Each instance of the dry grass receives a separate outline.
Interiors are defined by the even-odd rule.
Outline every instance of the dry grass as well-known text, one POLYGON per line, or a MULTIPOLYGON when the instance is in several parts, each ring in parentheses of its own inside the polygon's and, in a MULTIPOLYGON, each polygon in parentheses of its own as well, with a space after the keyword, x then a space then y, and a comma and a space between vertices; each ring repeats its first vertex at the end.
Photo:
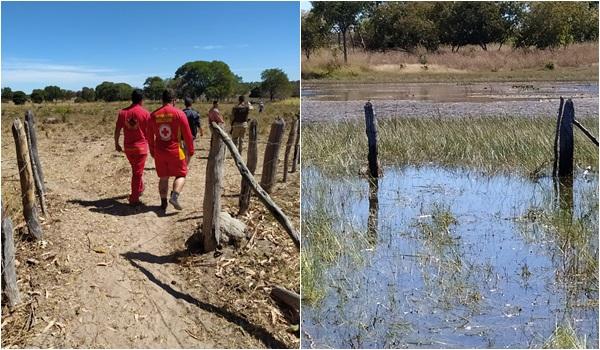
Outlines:
POLYGON ((369 52, 361 50, 350 51, 347 64, 343 64, 343 57, 337 49, 321 49, 308 60, 304 57, 302 63, 302 79, 318 78, 333 79, 363 79, 370 75, 381 79, 410 80, 437 79, 444 80, 451 79, 480 80, 483 73, 488 79, 513 80, 528 78, 539 80, 574 79, 590 80, 597 75, 589 75, 591 71, 598 73, 598 43, 580 43, 556 50, 514 49, 507 45, 498 50, 498 45, 491 45, 487 52, 476 46, 462 47, 458 53, 452 53, 449 47, 443 47, 436 53, 419 52, 411 53, 397 51, 379 52, 369 52))

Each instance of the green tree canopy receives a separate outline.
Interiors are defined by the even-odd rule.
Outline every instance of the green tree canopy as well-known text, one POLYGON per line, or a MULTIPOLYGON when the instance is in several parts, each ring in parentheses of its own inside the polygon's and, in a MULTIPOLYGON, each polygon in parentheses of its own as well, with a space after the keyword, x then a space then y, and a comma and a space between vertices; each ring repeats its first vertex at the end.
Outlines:
POLYGON ((78 97, 85 101, 90 102, 94 101, 96 97, 94 88, 87 87, 83 87, 81 91, 79 92, 78 97))
POLYGON ((312 12, 316 15, 324 19, 327 30, 333 29, 338 31, 342 35, 342 39, 344 58, 344 62, 347 63, 347 45, 346 36, 349 28, 357 23, 360 15, 367 5, 367 2, 357 1, 312 1, 312 12))
POLYGON ((13 96, 13 92, 10 87, 6 87, 1 89, 1 101, 3 102, 7 102, 12 101, 13 96))
POLYGON ((261 73, 261 77, 262 81, 261 86, 262 91, 266 93, 269 97, 271 101, 277 98, 284 98, 289 96, 291 87, 289 80, 286 74, 280 69, 275 68, 265 70, 261 73))
POLYGON ((125 101, 130 99, 133 88, 129 84, 123 83, 119 83, 107 82, 105 81, 96 87, 95 91, 96 95, 96 99, 103 100, 107 102, 118 101, 125 101))
POLYGON ((203 95, 209 98, 221 99, 231 96, 237 82, 236 78, 226 63, 219 61, 195 61, 186 63, 177 69, 174 79, 177 83, 178 96, 188 96, 193 98, 197 98, 203 95))
POLYGON ((54 101, 59 100, 64 98, 64 93, 62 89, 61 91, 61 88, 57 86, 47 86, 44 88, 45 96, 45 100, 48 101, 54 101))
POLYGON ((326 44, 327 34, 328 30, 322 17, 311 11, 302 15, 301 22, 301 47, 307 59, 310 59, 310 55, 319 48, 326 44))
POLYGON ((17 91, 13 93, 12 100, 15 105, 22 105, 26 103, 28 99, 26 94, 22 91, 17 91))
POLYGON ((157 76, 152 77, 148 77, 144 83, 144 94, 146 98, 153 100, 160 100, 163 92, 166 87, 165 81, 161 78, 157 76))
POLYGON ((42 103, 46 98, 45 91, 41 89, 35 89, 31 92, 30 97, 32 102, 35 103, 42 103))

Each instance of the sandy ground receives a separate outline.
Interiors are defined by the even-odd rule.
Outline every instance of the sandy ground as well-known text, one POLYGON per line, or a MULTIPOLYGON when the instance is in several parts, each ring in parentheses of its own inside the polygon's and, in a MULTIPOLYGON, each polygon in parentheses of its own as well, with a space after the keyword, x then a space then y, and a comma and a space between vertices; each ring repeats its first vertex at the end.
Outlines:
MULTIPOLYGON (((170 205, 167 216, 159 216, 158 178, 155 173, 153 160, 149 157, 144 175, 146 190, 142 200, 147 206, 133 209, 126 204, 129 191, 130 167, 124 155, 114 151, 112 135, 102 135, 79 124, 41 125, 38 136, 48 195, 50 216, 43 221, 44 242, 28 242, 23 240, 26 229, 21 225, 17 231, 18 284, 24 301, 14 312, 2 309, 2 347, 121 348, 190 348, 213 347, 229 348, 298 347, 300 342, 290 326, 298 321, 277 306, 267 295, 273 285, 281 285, 299 292, 299 269, 298 254, 289 238, 257 200, 253 197, 250 212, 240 219, 247 223, 251 238, 240 249, 226 248, 222 256, 192 255, 185 250, 185 243, 202 221, 202 201, 209 140, 206 134, 196 145, 201 147, 190 164, 190 172, 180 200, 185 209, 178 213, 170 205)), ((291 218, 295 226, 299 227, 299 172, 291 174, 287 184, 278 182, 272 197, 291 218)), ((2 152, 3 197, 18 187, 13 139, 3 127, 2 152)), ((240 176, 229 156, 226 160, 223 210, 236 215, 240 176)), ((260 135, 258 177, 260 175, 266 135, 260 135)))

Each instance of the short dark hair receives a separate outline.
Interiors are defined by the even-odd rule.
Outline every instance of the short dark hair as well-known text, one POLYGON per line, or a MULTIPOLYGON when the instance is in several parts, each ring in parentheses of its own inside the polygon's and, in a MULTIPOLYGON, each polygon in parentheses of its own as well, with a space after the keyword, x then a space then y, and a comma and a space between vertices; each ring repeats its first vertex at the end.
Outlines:
POLYGON ((193 101, 193 99, 189 97, 185 97, 184 102, 184 103, 186 107, 190 107, 192 105, 193 101))
POLYGON ((168 103, 172 102, 175 98, 175 93, 173 89, 167 88, 169 89, 165 89, 162 94, 162 102, 164 103, 168 103))
POLYGON ((132 91, 131 98, 132 103, 136 104, 141 102, 142 101, 144 97, 143 92, 141 89, 135 89, 132 91))
POLYGON ((238 99, 240 101, 238 102, 243 102, 245 101, 245 97, 244 95, 240 95, 238 99))
POLYGON ((215 104, 218 104, 218 100, 214 100, 213 102, 213 106, 215 104))

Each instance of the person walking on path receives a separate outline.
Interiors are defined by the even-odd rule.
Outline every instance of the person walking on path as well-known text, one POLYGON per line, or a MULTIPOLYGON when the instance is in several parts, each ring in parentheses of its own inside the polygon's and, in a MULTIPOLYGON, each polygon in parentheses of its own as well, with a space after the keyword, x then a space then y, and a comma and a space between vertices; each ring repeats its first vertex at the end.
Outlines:
POLYGON ((177 210, 183 210, 178 200, 184 185, 187 174, 187 164, 194 153, 193 137, 185 113, 179 109, 174 107, 175 94, 172 89, 167 89, 163 91, 162 98, 163 106, 151 113, 148 125, 149 146, 151 155, 154 159, 157 174, 159 178, 159 192, 161 199, 161 208, 166 211, 167 205, 167 199, 170 177, 175 177, 171 194, 168 200, 177 210), (187 150, 187 155, 184 151, 181 144, 182 136, 187 150))
POLYGON ((147 124, 151 115, 143 106, 143 92, 139 89, 135 89, 132 93, 131 97, 132 105, 119 111, 114 134, 115 150, 119 152, 124 152, 132 168, 131 189, 131 193, 128 199, 131 205, 137 205, 141 204, 139 199, 144 191, 143 173, 148 151, 147 132, 147 124), (121 147, 119 140, 122 128, 124 131, 124 148, 121 147))
POLYGON ((213 102, 213 107, 209 110, 208 114, 208 118, 209 124, 213 122, 215 122, 220 125, 224 124, 224 119, 220 112, 218 108, 218 101, 216 100, 214 101, 213 102))
POLYGON ((200 115, 197 111, 192 108, 193 100, 189 97, 184 98, 185 108, 183 110, 187 118, 190 129, 194 140, 197 138, 198 131, 200 132, 200 136, 203 136, 203 131, 200 120, 200 115))
POLYGON ((248 127, 248 122, 249 111, 254 108, 250 103, 245 101, 245 96, 241 95, 238 100, 239 102, 237 106, 233 107, 232 114, 232 124, 231 135, 234 143, 238 149, 241 154, 242 151, 243 141, 246 131, 248 127))

